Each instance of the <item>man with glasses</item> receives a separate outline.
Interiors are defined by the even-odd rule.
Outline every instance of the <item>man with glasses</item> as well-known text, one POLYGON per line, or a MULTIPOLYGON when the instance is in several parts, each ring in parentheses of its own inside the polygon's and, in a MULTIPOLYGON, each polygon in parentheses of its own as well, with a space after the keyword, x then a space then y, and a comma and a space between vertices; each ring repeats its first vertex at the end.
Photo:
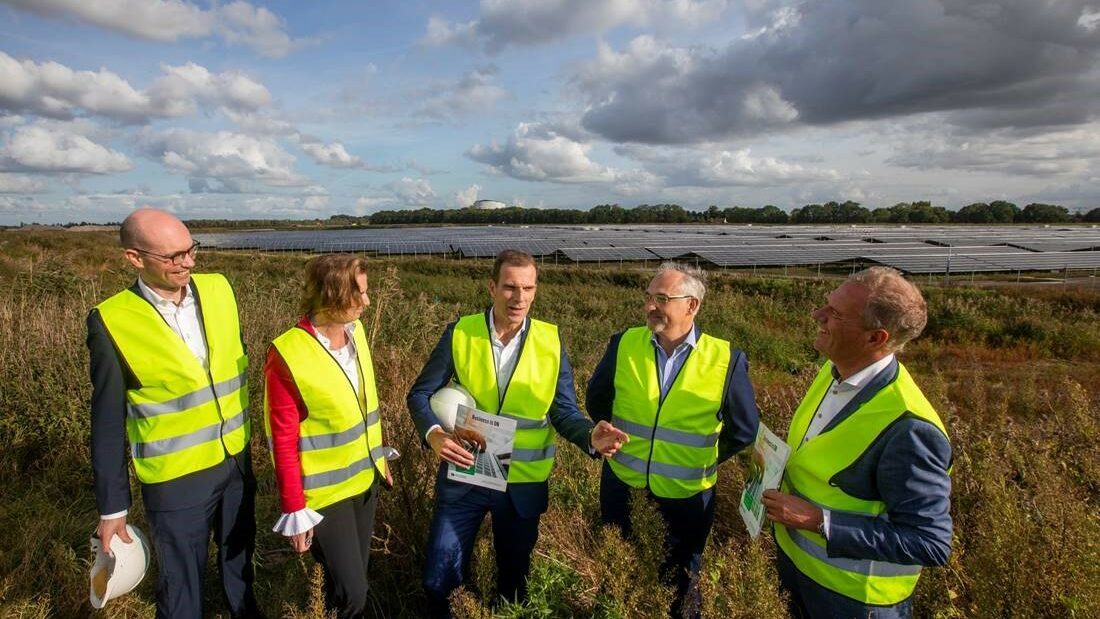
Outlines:
POLYGON ((655 502, 667 528, 665 561, 660 567, 661 577, 676 588, 670 614, 675 617, 699 617, 701 602, 696 584, 702 555, 714 518, 716 473, 718 465, 754 441, 759 421, 745 354, 726 341, 703 333, 694 321, 705 295, 702 271, 675 263, 664 263, 660 267, 643 294, 647 325, 631 328, 613 336, 587 387, 586 408, 594 420, 607 420, 631 438, 613 457, 603 463, 600 491, 602 521, 619 526, 629 537, 632 488, 644 489, 647 497, 655 502))
POLYGON ((134 470, 140 483, 146 519, 151 528, 158 561, 157 617, 203 617, 202 595, 210 532, 214 533, 224 594, 231 617, 259 617, 253 593, 254 507, 255 482, 250 461, 247 366, 234 293, 225 278, 219 274, 192 275, 198 245, 182 222, 166 212, 142 207, 125 219, 120 230, 124 258, 137 272, 136 283, 92 308, 87 320, 92 393, 91 448, 95 492, 100 521, 97 532, 107 553, 115 535, 129 544, 126 522, 131 500, 125 443, 128 438, 134 470))

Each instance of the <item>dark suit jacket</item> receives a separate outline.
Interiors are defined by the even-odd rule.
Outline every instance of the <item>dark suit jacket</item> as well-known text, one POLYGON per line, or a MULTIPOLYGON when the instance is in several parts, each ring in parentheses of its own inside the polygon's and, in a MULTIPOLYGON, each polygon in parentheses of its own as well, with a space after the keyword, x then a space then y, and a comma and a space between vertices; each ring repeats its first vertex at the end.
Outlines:
MULTIPOLYGON (((126 390, 137 385, 137 380, 113 342, 97 309, 93 308, 87 318, 87 344, 90 355, 90 372, 93 391, 91 401, 91 453, 97 512, 102 515, 128 510, 132 503, 128 471, 128 461, 125 444, 126 390)), ((245 449, 235 457, 228 457, 220 464, 170 481, 153 484, 142 484, 142 495, 147 511, 169 511, 197 505, 209 498, 228 477, 231 466, 239 467, 246 480, 253 480, 249 449, 245 449)), ((189 290, 194 296, 202 325, 201 302, 193 282, 189 290)), ((136 281, 129 289, 140 297, 145 299, 136 281)))
MULTIPOLYGON (((944 565, 950 552, 952 536, 950 501, 951 482, 948 473, 952 458, 952 450, 947 437, 931 423, 910 413, 903 413, 900 418, 885 430, 854 463, 833 477, 831 482, 850 495, 863 499, 884 501, 888 518, 879 518, 839 512, 831 512, 826 550, 830 556, 887 561, 901 564, 944 565)), ((830 431, 897 377, 899 364, 895 359, 856 395, 821 432, 830 431)))
MULTIPOLYGON (((455 375, 452 351, 452 335, 456 322, 447 326, 407 397, 407 405, 422 442, 428 430, 435 425, 442 425, 431 409, 429 401, 432 394, 447 384, 455 375)), ((561 353, 561 361, 554 398, 548 412, 549 419, 556 431, 585 452, 589 453, 589 434, 594 424, 582 414, 577 405, 573 375, 563 343, 561 353)), ((509 483, 507 492, 519 516, 526 518, 543 513, 548 507, 548 484, 544 482, 509 483)), ((446 479, 446 462, 441 462, 437 477, 437 497, 448 502, 459 500, 475 486, 446 479)), ((522 355, 529 328, 523 331, 517 354, 522 355)), ((488 324, 490 309, 483 313, 488 324)), ((528 317, 527 328, 531 324, 528 317)))

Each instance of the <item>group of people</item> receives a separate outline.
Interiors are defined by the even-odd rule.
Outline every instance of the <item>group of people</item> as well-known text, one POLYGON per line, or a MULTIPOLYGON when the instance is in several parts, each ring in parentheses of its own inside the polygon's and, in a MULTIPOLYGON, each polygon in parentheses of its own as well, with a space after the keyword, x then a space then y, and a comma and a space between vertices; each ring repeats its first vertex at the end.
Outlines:
MULTIPOLYGON (((666 531, 661 577, 673 588, 672 617, 698 617, 702 608, 697 579, 714 516, 718 465, 754 442, 760 419, 744 353, 695 324, 706 293, 703 273, 675 262, 662 265, 644 291, 645 324, 613 335, 587 387, 584 415, 578 406, 572 369, 556 325, 529 317, 537 292, 538 267, 531 255, 507 249, 496 258, 488 284, 491 306, 447 325, 406 399, 421 444, 438 454, 439 464, 423 582, 431 616, 450 617, 449 596, 466 578, 477 532, 490 513, 500 597, 523 600, 542 513, 546 512, 558 433, 592 459, 601 458, 600 519, 632 538, 631 500, 653 501, 666 531), (508 417, 517 423, 506 490, 502 492, 449 480, 447 463, 469 468, 475 458, 432 409, 430 396, 448 385, 462 385, 482 412, 508 417)), ((232 617, 261 617, 253 592, 254 500, 247 375, 248 367, 233 290, 221 274, 192 274, 197 245, 182 222, 162 210, 138 209, 123 222, 120 233, 125 259, 138 271, 135 284, 97 305, 87 317, 92 383, 92 459, 100 538, 106 551, 115 535, 129 543, 125 525, 131 501, 125 443, 127 439, 158 561, 157 617, 200 617, 209 539, 214 536, 224 595, 232 617)), ((943 564, 950 550, 952 526, 949 511, 951 449, 943 423, 894 353, 924 329, 927 309, 918 289, 892 269, 872 268, 849 277, 812 313, 819 327, 813 346, 828 359, 793 416, 787 439, 793 450, 780 488, 763 496, 778 546, 778 574, 794 617, 911 617, 911 596, 922 566, 943 564)), ((393 449, 385 445, 371 354, 360 316, 369 303, 366 262, 353 255, 323 255, 308 262, 297 324, 273 340, 265 359, 264 419, 282 511, 274 527, 298 553, 309 551, 324 568, 326 602, 342 618, 367 613, 367 576, 379 483, 391 486, 393 449)))

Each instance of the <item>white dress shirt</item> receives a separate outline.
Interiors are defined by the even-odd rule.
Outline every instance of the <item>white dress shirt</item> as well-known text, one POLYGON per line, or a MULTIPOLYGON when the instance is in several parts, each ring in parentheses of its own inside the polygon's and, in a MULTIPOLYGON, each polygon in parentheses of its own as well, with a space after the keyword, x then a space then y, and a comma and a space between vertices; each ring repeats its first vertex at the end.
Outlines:
POLYGON ((152 303, 156 310, 165 320, 169 326, 183 341, 200 362, 204 369, 209 369, 208 360, 208 351, 196 302, 189 286, 184 287, 184 295, 180 303, 164 298, 153 290, 139 277, 138 286, 143 296, 152 303))
POLYGON ((519 345, 526 328, 526 318, 520 328, 505 345, 499 337, 495 328, 494 312, 489 311, 489 332, 494 358, 494 363, 497 377, 498 393, 498 398, 503 396, 518 361, 519 345))
POLYGON ((334 358, 348 378, 357 395, 359 391, 359 376, 357 356, 353 336, 357 324, 353 322, 343 325, 346 336, 346 341, 344 346, 338 349, 333 349, 331 341, 313 324, 316 338, 334 358))

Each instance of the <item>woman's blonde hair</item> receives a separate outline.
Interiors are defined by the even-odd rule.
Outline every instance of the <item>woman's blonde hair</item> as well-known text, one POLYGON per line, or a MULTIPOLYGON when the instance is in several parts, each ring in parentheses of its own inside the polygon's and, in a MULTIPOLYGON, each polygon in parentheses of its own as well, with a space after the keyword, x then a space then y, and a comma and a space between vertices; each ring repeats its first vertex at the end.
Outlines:
POLYGON ((302 295, 299 306, 299 313, 313 315, 322 311, 337 312, 355 307, 361 294, 356 280, 358 275, 367 273, 366 259, 349 254, 328 254, 313 258, 306 264, 302 295))

